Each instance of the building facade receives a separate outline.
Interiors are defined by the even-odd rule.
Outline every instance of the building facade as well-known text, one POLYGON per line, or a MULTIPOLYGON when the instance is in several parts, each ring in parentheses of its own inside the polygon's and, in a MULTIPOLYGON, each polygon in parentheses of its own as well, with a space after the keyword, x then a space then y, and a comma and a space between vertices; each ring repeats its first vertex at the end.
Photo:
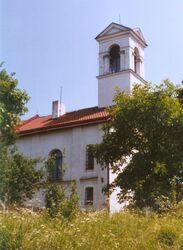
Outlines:
MULTIPOLYGON (((42 157, 47 159, 49 155, 55 155, 55 169, 53 173, 53 179, 57 184, 64 185, 68 190, 72 180, 76 180, 80 205, 83 208, 91 207, 96 210, 105 209, 112 211, 117 211, 123 206, 117 202, 117 195, 118 189, 109 196, 103 193, 103 189, 107 184, 112 182, 115 178, 108 166, 102 167, 98 165, 92 154, 92 145, 101 142, 102 138, 102 125, 107 122, 109 118, 106 107, 114 104, 113 99, 116 86, 130 94, 134 83, 144 83, 144 50, 147 45, 140 29, 132 29, 112 22, 108 27, 99 34, 96 39, 99 44, 99 75, 97 76, 98 82, 98 106, 89 108, 82 109, 71 112, 65 112, 64 106, 57 101, 53 102, 52 115, 44 116, 35 116, 23 122, 19 128, 19 138, 17 142, 18 147, 21 152, 32 157, 42 157)), ((44 196, 42 191, 36 194, 42 205, 43 205, 44 196)))

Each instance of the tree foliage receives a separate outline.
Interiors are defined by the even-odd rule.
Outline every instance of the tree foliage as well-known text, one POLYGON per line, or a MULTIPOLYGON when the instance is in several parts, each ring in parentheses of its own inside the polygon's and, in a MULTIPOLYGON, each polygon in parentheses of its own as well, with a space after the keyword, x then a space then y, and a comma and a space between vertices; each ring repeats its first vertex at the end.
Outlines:
POLYGON ((32 159, 29 157, 27 157, 17 151, 18 150, 12 149, 14 150, 4 150, 4 152, 1 152, 0 165, 0 200, 4 202, 7 205, 13 204, 20 205, 27 199, 31 199, 36 191, 40 186, 42 181, 43 175, 43 171, 35 169, 36 164, 40 162, 40 159, 32 159))
POLYGON ((16 127, 17 125, 20 121, 20 116, 24 114, 27 110, 26 106, 25 105, 29 99, 29 98, 25 91, 19 89, 18 86, 18 80, 14 78, 14 73, 10 74, 5 70, 3 68, 0 72, 0 146, 7 146, 14 143, 16 138, 16 127))
POLYGON ((62 184, 50 184, 46 190, 45 195, 45 204, 48 212, 51 217, 61 217, 71 219, 76 215, 79 210, 79 206, 78 202, 79 200, 75 181, 74 180, 71 184, 70 191, 70 195, 66 195, 66 191, 62 184))
MULTIPOLYGON (((55 159, 56 161, 55 155, 50 155, 46 161, 45 162, 46 176, 45 174, 46 180, 45 184, 46 182, 45 188, 46 186, 45 195, 45 205, 50 216, 53 217, 62 217, 71 219, 75 216, 79 209, 79 199, 77 191, 76 182, 74 179, 70 184, 69 183, 70 187, 66 189, 61 181, 61 179, 57 180, 56 181, 53 177, 53 173, 55 170, 55 159)), ((62 168, 61 173, 62 178, 64 174, 64 169, 62 168)))
POLYGON ((35 190, 40 182, 42 178, 42 171, 34 169, 38 159, 33 159, 29 158, 18 152, 14 145, 17 137, 17 127, 20 121, 21 117, 27 110, 25 105, 29 98, 25 91, 18 88, 18 80, 14 78, 14 74, 8 74, 7 70, 2 69, 0 72, 0 201, 5 203, 7 205, 12 204, 16 204, 21 205, 25 199, 32 198, 35 190))
POLYGON ((147 206, 155 208, 161 207, 161 202, 167 200, 171 203, 181 199, 180 193, 183 180, 183 108, 180 97, 180 88, 173 85, 169 80, 165 80, 161 85, 155 85, 148 83, 141 85, 135 85, 131 96, 118 90, 114 99, 116 105, 109 108, 110 121, 103 127, 104 134, 102 142, 95 147, 95 154, 98 160, 101 164, 110 165, 113 172, 117 173, 117 177, 110 188, 118 186, 121 190, 119 197, 121 201, 128 199, 133 204, 141 208, 147 206))

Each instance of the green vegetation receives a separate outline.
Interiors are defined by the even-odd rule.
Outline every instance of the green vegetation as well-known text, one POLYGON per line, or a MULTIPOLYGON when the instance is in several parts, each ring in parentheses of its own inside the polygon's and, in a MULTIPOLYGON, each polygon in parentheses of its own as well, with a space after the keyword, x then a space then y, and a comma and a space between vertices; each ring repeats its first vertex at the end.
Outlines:
POLYGON ((165 80, 161 85, 155 85, 148 83, 141 85, 135 85, 131 95, 118 91, 114 99, 116 105, 109 108, 109 113, 111 118, 109 122, 105 124, 103 128, 104 134, 102 142, 95 146, 95 154, 99 162, 105 166, 111 165, 112 170, 118 175, 110 187, 118 186, 121 189, 120 196, 121 201, 128 199, 131 205, 139 208, 150 207, 159 211, 164 211, 169 208, 175 203, 182 199, 183 167, 183 116, 182 91, 179 86, 175 86, 169 80, 165 80), (123 164, 127 166, 121 171, 123 164))
POLYGON ((11 250, 15 249, 20 250, 32 250, 69 249, 98 250, 109 249, 140 250, 144 249, 151 250, 170 249, 183 250, 183 206, 179 206, 171 212, 160 215, 150 212, 141 212, 127 211, 111 215, 106 212, 86 213, 79 213, 73 220, 69 221, 66 219, 58 217, 52 218, 45 212, 39 213, 32 213, 24 210, 15 212, 11 212, 4 214, 0 214, 0 250, 11 250))
POLYGON ((42 171, 36 170, 35 166, 39 161, 41 159, 32 159, 18 152, 17 148, 15 147, 15 143, 17 136, 16 129, 21 120, 21 116, 27 111, 26 104, 28 102, 29 98, 25 91, 18 88, 18 80, 14 77, 14 73, 10 74, 3 68, 0 72, 0 204, 4 207, 14 204, 18 205, 22 205, 23 201, 28 198, 32 198, 34 193, 41 183, 43 175, 42 171))
POLYGON ((79 200, 77 192, 75 180, 71 185, 70 196, 66 195, 66 191, 62 185, 52 184, 50 184, 46 190, 45 195, 45 205, 47 209, 48 213, 52 218, 57 217, 70 219, 74 218, 79 210, 79 206, 78 202, 79 200))
MULTIPOLYGON (((16 127, 17 125, 20 121, 20 117, 27 112, 26 103, 28 102, 29 98, 25 91, 18 88, 18 80, 14 77, 15 73, 9 74, 8 73, 5 69, 1 69, 0 72, 0 149, 3 147, 11 145, 15 142, 16 136, 16 127)), ((2 65, 1 63, 0 68, 2 65)))
POLYGON ((36 170, 35 166, 39 161, 39 159, 32 159, 20 153, 16 150, 10 150, 4 149, 6 150, 1 150, 0 155, 0 200, 7 206, 14 204, 18 205, 22 205, 23 202, 27 199, 31 199, 36 190, 40 187, 43 176, 43 170, 36 170))
POLYGON ((65 186, 60 184, 60 179, 62 179, 64 175, 64 167, 60 168, 58 160, 55 155, 50 155, 46 161, 45 162, 45 181, 44 185, 45 189, 45 206, 47 209, 48 214, 53 218, 56 217, 71 219, 76 215, 79 209, 79 199, 77 191, 76 182, 77 181, 72 180, 69 186, 70 187, 63 187, 65 186), (59 167, 59 175, 60 173, 59 179, 54 180, 55 174, 55 172, 57 167, 59 167))
POLYGON ((32 159, 19 153, 14 145, 17 137, 16 129, 21 117, 27 110, 25 106, 29 98, 25 92, 17 88, 18 83, 13 74, 9 74, 4 70, 0 70, 0 204, 4 210, 0 214, 0 250, 30 250, 81 249, 85 250, 93 249, 97 250, 104 249, 146 250, 175 249, 183 250, 183 204, 175 205, 182 199, 183 167, 183 112, 182 91, 167 80, 161 86, 153 86, 149 84, 142 86, 135 86, 131 96, 124 93, 118 92, 115 98, 116 106, 109 109, 111 120, 104 127, 104 135, 102 143, 90 148, 100 163, 111 165, 114 172, 119 173, 111 187, 118 185, 121 189, 121 200, 131 198, 131 204, 142 210, 128 210, 112 215, 106 212, 85 213, 79 212, 78 203, 78 197, 75 182, 70 188, 70 194, 67 198, 64 188, 53 182, 53 173, 55 166, 54 158, 44 163, 47 171, 44 176, 42 171, 35 168, 40 159, 32 159), (47 209, 36 213, 21 208, 25 199, 32 198, 35 191, 42 186, 45 190, 45 204, 47 209), (125 162, 126 156, 131 158, 123 172, 119 172, 121 165, 125 162), (149 207, 165 213, 155 213, 150 211, 149 207))

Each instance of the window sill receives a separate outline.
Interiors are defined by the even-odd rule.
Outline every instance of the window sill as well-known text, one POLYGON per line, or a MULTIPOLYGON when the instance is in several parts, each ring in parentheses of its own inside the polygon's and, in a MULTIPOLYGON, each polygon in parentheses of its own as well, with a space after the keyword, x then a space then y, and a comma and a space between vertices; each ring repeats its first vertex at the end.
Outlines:
POLYGON ((90 177, 82 177, 78 180, 80 180, 80 182, 89 181, 97 181, 98 180, 98 176, 92 176, 90 177))
POLYGON ((86 172, 90 171, 91 172, 95 170, 94 168, 92 169, 86 169, 85 167, 85 171, 88 171, 86 172))

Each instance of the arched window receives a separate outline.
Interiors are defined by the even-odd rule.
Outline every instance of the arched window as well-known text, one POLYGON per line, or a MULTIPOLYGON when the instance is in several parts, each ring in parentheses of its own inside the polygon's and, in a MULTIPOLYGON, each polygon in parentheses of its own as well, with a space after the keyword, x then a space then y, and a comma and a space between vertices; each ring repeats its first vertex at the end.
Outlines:
POLYGON ((113 45, 110 50, 110 72, 116 72, 120 71, 120 49, 119 45, 113 45))
POLYGON ((134 69, 135 73, 140 74, 140 57, 138 49, 135 47, 134 52, 134 69))
POLYGON ((52 163, 52 168, 50 174, 51 172, 51 179, 54 180, 61 180, 62 178, 62 163, 63 157, 62 152, 58 149, 54 149, 56 150, 51 151, 50 155, 52 163))

